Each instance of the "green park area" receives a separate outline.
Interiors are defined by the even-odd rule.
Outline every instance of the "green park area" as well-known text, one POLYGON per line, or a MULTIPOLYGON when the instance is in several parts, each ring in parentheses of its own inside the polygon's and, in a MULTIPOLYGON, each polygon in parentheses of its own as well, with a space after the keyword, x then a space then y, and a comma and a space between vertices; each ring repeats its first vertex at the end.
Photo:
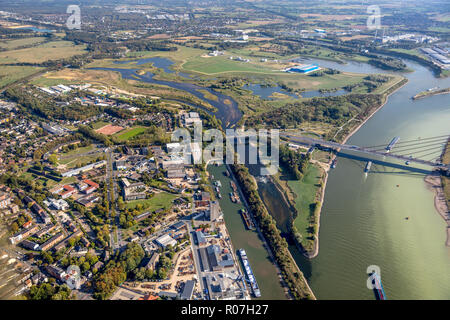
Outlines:
POLYGON ((165 192, 161 192, 156 194, 149 199, 134 200, 126 202, 126 207, 129 209, 138 209, 150 211, 154 211, 160 209, 168 209, 172 206, 172 202, 178 197, 177 195, 165 192))
POLYGON ((282 169, 282 173, 277 179, 287 198, 290 203, 293 204, 298 213, 293 224, 302 236, 301 244, 306 250, 311 251, 314 247, 314 240, 313 236, 318 222, 318 217, 315 217, 316 212, 315 207, 316 202, 320 200, 320 192, 324 173, 322 168, 315 164, 310 164, 301 180, 296 180, 294 179, 282 169))

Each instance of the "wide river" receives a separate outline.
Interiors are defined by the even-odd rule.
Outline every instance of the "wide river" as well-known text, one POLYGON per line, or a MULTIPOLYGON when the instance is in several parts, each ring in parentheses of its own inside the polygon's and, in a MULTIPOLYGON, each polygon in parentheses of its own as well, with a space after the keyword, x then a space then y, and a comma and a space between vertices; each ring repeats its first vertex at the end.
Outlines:
MULTIPOLYGON (((363 173, 364 163, 346 158, 339 158, 337 168, 330 172, 321 216, 319 256, 311 260, 307 260, 293 248, 292 252, 318 299, 374 299, 374 293, 366 287, 367 267, 371 265, 379 266, 383 285, 388 299, 450 299, 450 248, 445 246, 446 224, 434 208, 433 193, 427 189, 423 180, 426 173, 375 165, 367 176, 363 173)), ((406 62, 414 72, 405 74, 410 82, 390 96, 385 106, 379 111, 349 139, 348 143, 363 146, 387 144, 395 136, 399 136, 402 141, 450 134, 450 103, 448 95, 437 95, 414 101, 410 98, 420 92, 433 87, 450 88, 450 79, 438 79, 426 68, 412 62, 406 62)), ((344 65, 326 61, 319 61, 319 65, 349 72, 364 73, 386 73, 384 71, 363 63, 350 62, 344 65)), ((245 233, 233 207, 233 223, 226 217, 228 227, 234 243, 252 250, 242 242, 245 233)), ((232 108, 209 101, 220 110, 216 116, 226 124, 236 123, 240 115, 233 100, 232 108)), ((279 195, 262 191, 263 199, 274 216, 282 216, 287 207, 281 204, 279 195)), ((282 298, 280 288, 275 281, 260 281, 265 298, 282 298), (273 295, 267 294, 269 285, 274 286, 273 295)), ((263 274, 259 264, 267 266, 267 255, 262 255, 260 244, 251 258, 258 281, 263 274), (257 251, 261 252, 260 262, 255 261, 257 251)), ((201 98, 195 86, 163 81, 156 81, 147 75, 138 80, 166 85, 191 92, 201 98)), ((126 77, 130 77, 133 71, 116 70, 126 77)), ((219 177, 223 178, 219 172, 213 172, 219 177)), ((220 94, 220 101, 227 97, 220 94)))
MULTIPOLYGON (((363 172, 364 163, 339 157, 337 168, 330 172, 322 211, 319 240, 320 250, 316 258, 308 260, 296 254, 298 263, 318 299, 374 299, 374 293, 366 287, 368 265, 376 265, 380 267, 383 285, 388 299, 450 299, 450 248, 445 246, 446 234, 446 224, 434 208, 433 193, 425 187, 424 174, 375 165, 366 178, 363 172)), ((448 95, 438 95, 414 101, 410 98, 421 91, 438 86, 442 88, 450 87, 450 79, 436 79, 429 70, 415 63, 406 62, 415 72, 406 74, 409 82, 390 97, 386 105, 379 111, 349 139, 348 143, 363 146, 372 146, 387 143, 396 135, 405 140, 438 136, 450 134, 450 100, 448 95)), ((381 71, 365 64, 353 63, 342 65, 321 61, 321 65, 329 66, 343 71, 369 73, 381 71)))

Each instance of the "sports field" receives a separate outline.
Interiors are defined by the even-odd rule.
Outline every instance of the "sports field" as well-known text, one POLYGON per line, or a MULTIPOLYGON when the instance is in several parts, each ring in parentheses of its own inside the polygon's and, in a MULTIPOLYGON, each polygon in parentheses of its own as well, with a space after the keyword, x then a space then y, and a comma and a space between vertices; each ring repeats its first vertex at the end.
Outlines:
POLYGON ((106 135, 112 135, 119 132, 123 130, 124 128, 120 126, 115 126, 111 124, 108 124, 96 130, 94 130, 98 133, 100 133, 106 135))
POLYGON ((130 139, 146 131, 147 128, 143 127, 135 127, 125 130, 119 134, 114 135, 121 141, 125 141, 130 139))

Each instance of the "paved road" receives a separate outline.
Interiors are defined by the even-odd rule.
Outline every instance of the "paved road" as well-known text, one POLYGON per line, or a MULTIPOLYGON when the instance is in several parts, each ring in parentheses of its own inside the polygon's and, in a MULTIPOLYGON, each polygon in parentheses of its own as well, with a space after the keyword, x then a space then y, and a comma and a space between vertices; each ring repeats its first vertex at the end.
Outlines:
POLYGON ((200 283, 201 293, 200 293, 202 301, 204 298, 204 286, 201 268, 200 267, 199 257, 197 256, 198 252, 198 245, 196 245, 194 240, 193 231, 191 224, 189 222, 185 222, 190 238, 193 257, 194 262, 199 283, 200 283))

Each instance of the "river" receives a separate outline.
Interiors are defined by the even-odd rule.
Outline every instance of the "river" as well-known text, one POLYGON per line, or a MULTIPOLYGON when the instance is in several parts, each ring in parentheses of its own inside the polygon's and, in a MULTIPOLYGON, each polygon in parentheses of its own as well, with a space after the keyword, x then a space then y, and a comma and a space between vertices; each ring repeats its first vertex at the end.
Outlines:
MULTIPOLYGON (((434 208, 433 193, 427 189, 423 180, 426 173, 419 170, 412 171, 375 164, 367 176, 363 173, 364 163, 354 160, 340 157, 336 168, 330 172, 321 217, 319 244, 319 255, 311 260, 304 258, 294 247, 290 249, 318 299, 374 299, 373 291, 367 288, 367 266, 374 265, 380 266, 382 282, 388 299, 450 299, 450 248, 445 246, 446 234, 446 224, 434 208)), ((415 63, 407 62, 408 66, 416 71, 405 75, 410 82, 390 97, 385 106, 379 111, 348 140, 349 144, 364 146, 387 144, 395 136, 400 136, 402 140, 409 140, 450 134, 450 106, 448 95, 434 96, 414 101, 410 98, 417 93, 436 86, 443 88, 450 86, 450 79, 436 79, 429 70, 415 63)), ((277 203, 279 195, 272 185, 259 184, 261 188, 260 193, 271 211, 276 213, 274 217, 284 216, 282 212, 290 209, 283 204, 277 203)), ((366 64, 352 62, 343 65, 321 60, 320 65, 348 72, 375 73, 384 72, 366 64)), ((439 151, 427 157, 437 156, 439 151)))

